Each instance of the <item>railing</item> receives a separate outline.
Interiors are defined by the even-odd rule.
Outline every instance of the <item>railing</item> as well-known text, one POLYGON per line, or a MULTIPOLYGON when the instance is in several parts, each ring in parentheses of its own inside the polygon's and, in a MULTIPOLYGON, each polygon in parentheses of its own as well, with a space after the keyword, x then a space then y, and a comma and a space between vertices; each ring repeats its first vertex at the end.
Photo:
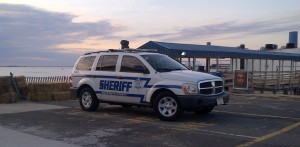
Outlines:
MULTIPOLYGON (((250 71, 248 76, 249 82, 249 87, 261 90, 261 92, 270 90, 274 93, 276 93, 276 91, 282 90, 286 91, 287 90, 292 91, 296 89, 300 89, 300 70, 295 70, 297 71, 274 71, 260 72, 256 71, 252 72, 250 71)), ((224 76, 223 78, 225 82, 225 87, 232 88, 233 86, 234 79, 233 78, 234 73, 232 72, 224 72, 224 76)))
POLYGON ((26 82, 27 84, 32 83, 65 83, 69 82, 69 77, 67 76, 54 76, 52 77, 26 77, 26 82))

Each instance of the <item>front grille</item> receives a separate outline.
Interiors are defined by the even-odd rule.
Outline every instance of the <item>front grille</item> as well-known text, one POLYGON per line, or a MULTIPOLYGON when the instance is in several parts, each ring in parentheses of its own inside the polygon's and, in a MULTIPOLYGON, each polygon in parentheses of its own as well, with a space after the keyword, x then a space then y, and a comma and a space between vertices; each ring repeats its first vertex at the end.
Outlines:
POLYGON ((223 84, 224 86, 223 81, 202 81, 204 82, 200 82, 198 83, 199 89, 200 94, 205 95, 216 95, 222 93, 224 91, 223 84))

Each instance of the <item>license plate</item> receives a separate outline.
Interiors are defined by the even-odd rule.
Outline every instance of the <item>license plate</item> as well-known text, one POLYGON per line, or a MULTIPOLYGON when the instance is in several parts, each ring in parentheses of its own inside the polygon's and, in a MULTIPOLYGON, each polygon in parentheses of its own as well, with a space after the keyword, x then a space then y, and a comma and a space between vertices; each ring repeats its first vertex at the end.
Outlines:
POLYGON ((216 99, 217 101, 217 105, 221 105, 225 103, 224 102, 223 98, 218 98, 216 99))

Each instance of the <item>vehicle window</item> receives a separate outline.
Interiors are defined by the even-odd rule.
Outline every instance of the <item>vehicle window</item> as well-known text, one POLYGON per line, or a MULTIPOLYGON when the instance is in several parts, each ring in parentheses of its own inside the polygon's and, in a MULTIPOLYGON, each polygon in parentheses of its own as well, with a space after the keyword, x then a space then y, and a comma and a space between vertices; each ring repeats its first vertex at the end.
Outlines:
POLYGON ((116 70, 116 66, 118 58, 118 55, 102 55, 104 56, 100 56, 100 57, 97 64, 96 70, 101 71, 114 71, 116 70))
POLYGON ((148 70, 144 64, 137 58, 132 56, 123 56, 121 66, 120 72, 126 72, 139 73, 143 73, 143 71, 147 71, 148 70))
POLYGON ((156 71, 161 72, 168 72, 178 70, 187 70, 187 68, 178 62, 171 58, 165 55, 160 55, 154 54, 152 55, 142 55, 142 56, 156 71))
POLYGON ((96 56, 87 56, 89 57, 85 57, 81 58, 76 67, 76 70, 91 70, 92 68, 92 66, 94 62, 96 56))

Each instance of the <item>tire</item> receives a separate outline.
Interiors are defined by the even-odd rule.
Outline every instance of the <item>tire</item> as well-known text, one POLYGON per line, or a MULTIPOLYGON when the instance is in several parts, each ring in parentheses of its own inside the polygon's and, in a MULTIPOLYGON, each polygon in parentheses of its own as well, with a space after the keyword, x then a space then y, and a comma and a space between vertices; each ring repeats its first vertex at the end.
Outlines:
POLYGON ((214 106, 210 107, 208 107, 201 109, 193 111, 197 114, 201 114, 199 115, 206 114, 207 114, 211 112, 214 108, 214 106))
POLYGON ((183 111, 179 103, 179 102, 174 94, 168 91, 164 91, 164 92, 159 93, 156 97, 154 101, 154 110, 155 112, 161 120, 166 121, 173 121, 177 119, 182 115, 183 111))
POLYGON ((98 101, 97 97, 92 89, 88 87, 84 88, 80 91, 79 99, 79 101, 81 108, 85 111, 94 111, 98 109, 99 105, 99 99, 98 101))

